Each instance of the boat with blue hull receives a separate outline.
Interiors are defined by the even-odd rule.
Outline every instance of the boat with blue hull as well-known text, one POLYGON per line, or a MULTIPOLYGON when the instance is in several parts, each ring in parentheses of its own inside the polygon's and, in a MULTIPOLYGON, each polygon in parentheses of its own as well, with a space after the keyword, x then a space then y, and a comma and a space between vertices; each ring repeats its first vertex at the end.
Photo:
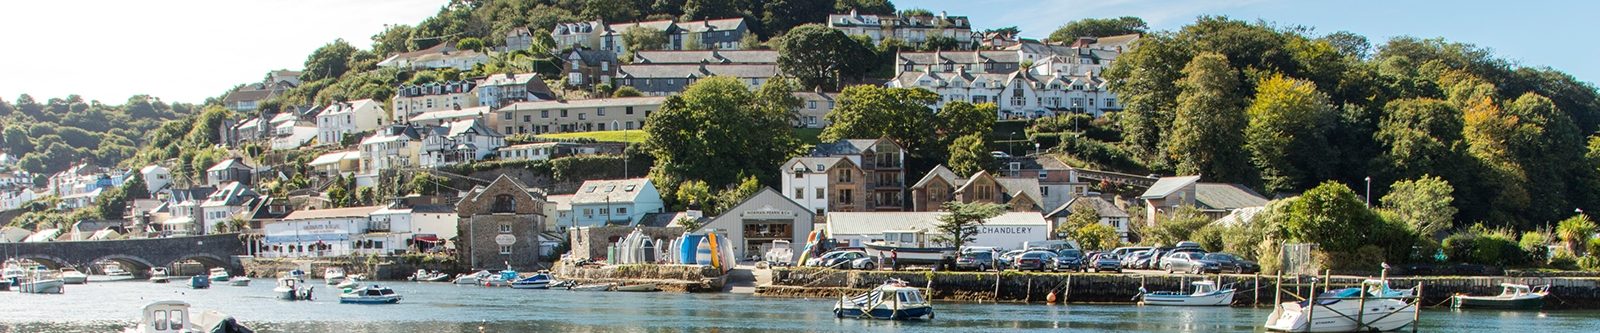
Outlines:
POLYGON ((208 276, 204 275, 195 275, 190 278, 189 285, 192 289, 208 289, 211 285, 211 281, 208 276))
POLYGON ((892 320, 930 319, 934 319, 934 309, 921 290, 916 288, 907 286, 905 282, 900 280, 890 280, 884 284, 864 294, 853 297, 841 297, 832 310, 837 318, 850 318, 892 320))
POLYGON ((541 272, 526 278, 518 279, 510 283, 510 287, 514 289, 549 289, 550 284, 553 282, 553 278, 548 274, 541 272))

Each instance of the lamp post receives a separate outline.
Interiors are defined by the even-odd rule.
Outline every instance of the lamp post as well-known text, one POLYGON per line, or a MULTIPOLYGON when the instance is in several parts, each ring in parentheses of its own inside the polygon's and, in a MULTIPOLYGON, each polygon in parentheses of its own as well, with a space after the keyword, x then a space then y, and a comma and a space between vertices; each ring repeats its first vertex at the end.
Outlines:
POLYGON ((1365 205, 1370 208, 1371 181, 1371 177, 1369 176, 1364 178, 1366 186, 1366 191, 1365 189, 1366 194, 1364 198, 1365 205))
POLYGON ((1007 154, 1014 154, 1014 144, 1015 142, 1014 137, 1016 133, 1017 132, 1013 131, 1009 133, 1008 138, 1008 147, 1007 154))

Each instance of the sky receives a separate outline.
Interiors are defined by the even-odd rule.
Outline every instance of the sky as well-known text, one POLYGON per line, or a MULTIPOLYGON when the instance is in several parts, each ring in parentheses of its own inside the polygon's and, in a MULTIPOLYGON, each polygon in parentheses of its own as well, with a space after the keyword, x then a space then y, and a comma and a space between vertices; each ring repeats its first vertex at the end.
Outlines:
MULTIPOLYGON (((151 1, 90 0, 52 0, 48 1, 0 1, 0 31, 4 31, 9 50, 0 53, 0 97, 9 102, 24 92, 39 100, 73 94, 115 105, 138 93, 173 101, 197 103, 222 94, 235 85, 260 81, 270 69, 299 69, 310 51, 340 37, 363 49, 371 46, 370 37, 389 24, 414 24, 437 12, 446 0, 173 0, 151 1)), ((1348 31, 1367 36, 1375 46, 1394 36, 1439 37, 1493 49, 1496 55, 1526 66, 1551 66, 1589 82, 1600 81, 1600 43, 1591 42, 1600 25, 1593 15, 1600 12, 1600 1, 1479 1, 1346 0, 1338 1, 1240 0, 1193 1, 1169 0, 895 0, 899 9, 920 8, 969 16, 977 29, 1017 25, 1026 37, 1042 38, 1067 21, 1092 17, 1139 16, 1155 30, 1177 30, 1200 15, 1223 15, 1242 20, 1263 20, 1286 26, 1295 25, 1312 27, 1317 34, 1348 31)))

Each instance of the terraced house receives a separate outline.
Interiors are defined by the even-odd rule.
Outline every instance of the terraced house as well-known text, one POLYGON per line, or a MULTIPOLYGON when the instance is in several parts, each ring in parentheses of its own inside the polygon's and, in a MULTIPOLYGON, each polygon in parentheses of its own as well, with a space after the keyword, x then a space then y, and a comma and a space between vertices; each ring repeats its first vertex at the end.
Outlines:
POLYGON ((621 55, 627 52, 626 47, 622 41, 621 35, 630 29, 637 28, 649 29, 663 32, 667 37, 667 43, 660 48, 666 50, 698 50, 709 49, 732 50, 741 48, 740 41, 750 30, 743 17, 706 20, 679 22, 672 20, 664 20, 606 24, 599 20, 583 22, 561 23, 552 28, 551 35, 555 41, 557 48, 563 50, 581 48, 610 51, 615 55, 621 55))
POLYGON ((434 82, 417 85, 403 84, 397 88, 392 102, 393 108, 393 122, 401 122, 423 113, 446 110, 455 110, 476 107, 479 102, 473 91, 477 83, 471 80, 434 82))
POLYGON ((901 16, 860 14, 855 9, 845 14, 831 14, 828 19, 828 26, 853 36, 858 35, 867 36, 877 46, 885 39, 896 39, 911 43, 921 43, 933 37, 941 37, 953 39, 961 48, 969 48, 978 40, 982 38, 981 34, 975 36, 972 30, 970 21, 964 16, 949 16, 944 12, 934 15, 901 16))
POLYGON ((555 100, 520 102, 495 110, 488 120, 488 125, 506 135, 528 133, 534 134, 632 129, 642 128, 645 121, 649 114, 659 109, 666 97, 629 97, 619 98, 572 100, 555 100))
POLYGON ((793 158, 781 166, 782 191, 784 195, 806 207, 820 217, 831 211, 905 211, 904 149, 889 139, 852 139, 818 145, 809 156, 793 158))

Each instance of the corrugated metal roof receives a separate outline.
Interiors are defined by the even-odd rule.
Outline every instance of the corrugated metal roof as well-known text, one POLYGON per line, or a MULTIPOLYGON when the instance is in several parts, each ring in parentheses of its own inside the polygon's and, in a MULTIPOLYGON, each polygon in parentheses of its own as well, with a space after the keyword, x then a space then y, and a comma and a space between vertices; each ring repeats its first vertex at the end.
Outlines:
POLYGON ((1197 183, 1195 199, 1198 205, 1204 208, 1223 210, 1229 210, 1248 207, 1257 207, 1264 206, 1268 200, 1249 188, 1236 184, 1208 183, 1197 183))
POLYGON ((1165 197, 1185 187, 1198 182, 1201 176, 1194 176, 1170 177, 1162 177, 1139 197, 1142 199, 1156 199, 1165 197))

